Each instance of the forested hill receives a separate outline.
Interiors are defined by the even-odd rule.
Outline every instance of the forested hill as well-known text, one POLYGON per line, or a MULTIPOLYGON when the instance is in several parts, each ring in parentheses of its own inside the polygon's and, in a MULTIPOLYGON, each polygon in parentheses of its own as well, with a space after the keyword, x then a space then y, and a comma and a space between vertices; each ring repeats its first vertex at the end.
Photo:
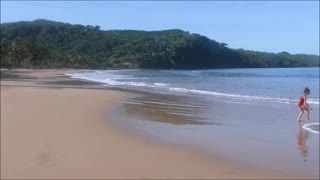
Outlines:
POLYGON ((107 31, 100 30, 100 26, 93 26, 73 25, 66 23, 57 22, 45 20, 37 20, 33 21, 27 21, 1 24, 1 68, 11 67, 15 68, 19 67, 30 68, 90 68, 95 69, 118 68, 142 68, 165 69, 188 69, 211 68, 275 67, 296 67, 319 66, 319 56, 302 54, 294 55, 284 52, 278 54, 252 51, 229 49, 225 43, 220 43, 199 34, 192 34, 178 29, 158 31, 111 30, 107 31))

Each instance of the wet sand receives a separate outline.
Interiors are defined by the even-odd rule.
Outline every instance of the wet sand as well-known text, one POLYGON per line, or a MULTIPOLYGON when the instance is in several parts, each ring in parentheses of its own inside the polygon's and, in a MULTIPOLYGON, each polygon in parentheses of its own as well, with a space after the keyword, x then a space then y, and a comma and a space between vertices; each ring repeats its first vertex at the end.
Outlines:
POLYGON ((254 179, 305 178, 300 176, 253 167, 227 160, 222 157, 209 156, 194 149, 180 146, 160 144, 145 138, 132 136, 123 132, 111 123, 106 112, 121 100, 125 99, 130 95, 124 92, 104 89, 101 85, 75 81, 63 76, 72 70, 45 70, 35 71, 19 70, 12 76, 2 76, 1 83, 1 179, 113 179, 117 178, 124 179, 162 178, 169 179, 177 178, 182 179, 231 179, 254 179))
POLYGON ((141 96, 136 96, 125 100, 115 109, 117 116, 111 119, 117 119, 117 123, 128 131, 130 130, 134 133, 143 135, 148 133, 148 136, 164 143, 178 144, 199 149, 211 154, 220 156, 235 161, 246 163, 256 167, 278 170, 292 174, 304 174, 311 178, 319 179, 319 136, 316 134, 311 134, 302 129, 303 122, 296 124, 296 114, 292 113, 296 109, 284 109, 281 111, 276 107, 260 104, 245 105, 231 104, 199 98, 184 96, 176 96, 146 93, 141 96), (295 142, 301 137, 296 135, 301 133, 309 135, 303 138, 303 146, 295 142), (248 117, 248 109, 251 109, 250 115, 248 117), (273 111, 272 115, 266 114, 273 111), (280 117, 271 119, 273 116, 280 117))

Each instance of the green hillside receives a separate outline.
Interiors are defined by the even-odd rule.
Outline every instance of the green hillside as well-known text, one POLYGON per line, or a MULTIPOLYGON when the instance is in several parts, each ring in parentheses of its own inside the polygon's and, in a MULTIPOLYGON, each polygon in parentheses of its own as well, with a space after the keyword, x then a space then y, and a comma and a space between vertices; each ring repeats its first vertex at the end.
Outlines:
POLYGON ((141 68, 164 69, 190 69, 213 68, 278 67, 302 67, 319 66, 319 56, 302 54, 294 55, 284 52, 278 54, 243 50, 239 49, 229 49, 225 43, 220 43, 199 34, 194 34, 178 29, 158 31, 113 30, 106 31, 100 30, 100 26, 93 26, 73 25, 66 23, 57 22, 45 20, 34 20, 36 21, 23 22, 5 23, 1 24, 1 68, 11 67, 16 68, 90 68, 95 69, 118 68, 141 68))

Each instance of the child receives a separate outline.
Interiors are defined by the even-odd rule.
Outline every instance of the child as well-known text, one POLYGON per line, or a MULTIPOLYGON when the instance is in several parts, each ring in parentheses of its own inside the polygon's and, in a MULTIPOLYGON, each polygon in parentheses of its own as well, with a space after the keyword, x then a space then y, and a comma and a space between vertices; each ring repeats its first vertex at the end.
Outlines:
POLYGON ((309 109, 312 110, 312 108, 309 108, 311 107, 307 104, 306 99, 307 101, 307 95, 311 94, 310 93, 310 88, 309 90, 306 86, 304 91, 305 92, 301 95, 298 101, 298 106, 300 109, 300 113, 299 113, 297 121, 299 122, 305 110, 307 113, 307 121, 310 121, 309 114, 309 109))

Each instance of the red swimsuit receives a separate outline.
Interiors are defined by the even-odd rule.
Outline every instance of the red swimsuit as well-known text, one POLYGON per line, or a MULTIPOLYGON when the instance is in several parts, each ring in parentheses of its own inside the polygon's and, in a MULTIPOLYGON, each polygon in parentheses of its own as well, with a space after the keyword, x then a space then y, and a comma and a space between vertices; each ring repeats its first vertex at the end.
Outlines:
POLYGON ((301 107, 304 103, 304 95, 300 96, 300 97, 298 101, 298 106, 301 107))

